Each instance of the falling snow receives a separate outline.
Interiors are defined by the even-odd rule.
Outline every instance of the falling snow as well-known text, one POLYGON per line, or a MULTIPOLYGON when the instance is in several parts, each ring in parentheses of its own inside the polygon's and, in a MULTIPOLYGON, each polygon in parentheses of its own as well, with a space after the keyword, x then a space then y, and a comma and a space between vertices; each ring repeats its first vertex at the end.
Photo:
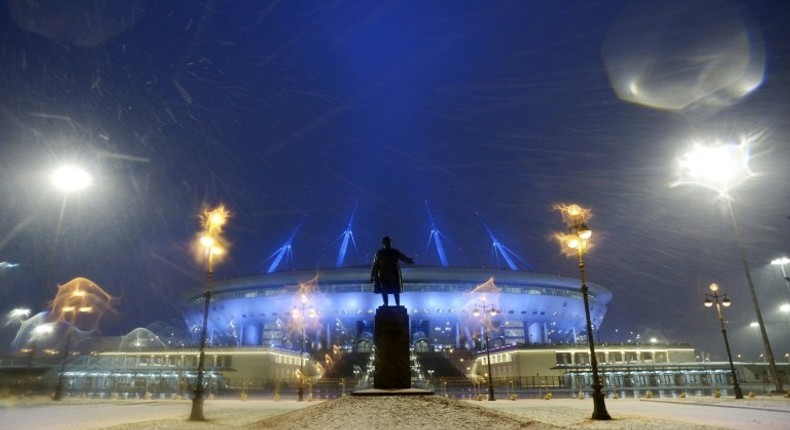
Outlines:
MULTIPOLYGON (((614 297, 598 336, 602 342, 626 342, 653 336, 669 342, 689 342, 716 360, 724 357, 715 316, 702 306, 707 285, 716 281, 734 302, 727 315, 733 352, 755 360, 763 347, 749 323, 755 319, 728 213, 715 192, 694 186, 671 188, 677 160, 693 139, 729 139, 747 132, 762 136, 751 148, 753 176, 733 190, 733 205, 776 356, 789 352, 788 316, 773 305, 790 301, 784 282, 770 260, 789 252, 790 114, 790 42, 785 21, 789 5, 780 0, 757 0, 731 10, 760 42, 768 66, 758 84, 714 109, 669 111, 619 99, 605 64, 604 43, 640 28, 625 11, 625 1, 474 3, 461 6, 418 2, 364 8, 351 1, 330 2, 141 2, 77 13, 51 1, 33 17, 18 0, 0 14, 0 198, 0 262, 0 301, 3 313, 24 306, 40 312, 56 296, 57 286, 77 277, 89 278, 118 300, 117 312, 103 317, 99 332, 116 335, 181 316, 181 292, 202 283, 204 269, 189 252, 203 206, 224 203, 234 215, 226 227, 227 255, 215 269, 216 280, 265 272, 287 242, 276 270, 335 266, 341 241, 346 248, 343 265, 369 264, 383 234, 391 236, 422 265, 505 267, 504 254, 520 269, 577 277, 576 262, 563 256, 552 237, 565 228, 553 205, 574 202, 593 209, 594 242, 587 256, 587 279, 612 291, 614 297), (48 172, 63 162, 82 163, 95 179, 90 189, 65 197, 48 185, 48 172), (353 247, 340 240, 353 210, 353 247), (432 241, 441 240, 445 254, 439 255, 432 241)), ((742 63, 714 33, 730 28, 712 24, 693 39, 711 51, 684 60, 711 60, 692 70, 710 81, 742 63)), ((616 45, 620 72, 631 57, 661 59, 661 84, 680 86, 672 78, 675 50, 629 55, 627 42, 616 45)), ((665 21, 649 28, 681 42, 691 34, 665 21)), ((3 327, 0 348, 8 348, 19 326, 3 327)))

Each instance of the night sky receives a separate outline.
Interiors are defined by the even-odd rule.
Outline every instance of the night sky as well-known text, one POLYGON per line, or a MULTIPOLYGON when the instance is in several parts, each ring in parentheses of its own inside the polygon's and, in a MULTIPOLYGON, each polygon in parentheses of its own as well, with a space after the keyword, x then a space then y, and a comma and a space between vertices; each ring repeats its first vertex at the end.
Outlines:
MULTIPOLYGON (((183 303, 178 293, 201 286, 206 270, 190 251, 204 206, 224 203, 233 214, 224 233, 231 245, 228 258, 216 267, 215 279, 262 273, 270 257, 301 224, 293 240, 293 258, 281 270, 334 266, 341 235, 356 204, 353 229, 357 247, 348 251, 347 264, 368 265, 384 234, 420 265, 439 265, 437 251, 427 246, 431 226, 425 206, 428 202, 452 266, 498 267, 484 223, 535 271, 578 278, 577 262, 564 256, 551 235, 564 227, 556 203, 577 203, 593 209, 594 246, 586 256, 588 279, 613 291, 614 298, 599 334, 602 341, 624 341, 633 333, 670 342, 690 342, 716 360, 726 358, 715 312, 702 306, 709 283, 718 282, 734 303, 726 312, 733 353, 754 360, 764 349, 751 323, 755 318, 727 208, 714 191, 696 186, 672 187, 678 158, 691 147, 691 140, 732 140, 751 135, 751 177, 733 190, 732 201, 775 356, 783 361, 790 350, 790 315, 778 310, 790 294, 773 259, 790 252, 790 52, 790 4, 783 0, 754 0, 745 5, 718 0, 661 2, 663 9, 620 1, 279 1, 87 1, 71 8, 60 1, 6 0, 0 16, 0 260, 19 265, 0 270, 0 312, 24 306, 40 309, 60 285, 78 276, 89 278, 119 300, 116 313, 102 320, 101 334, 118 335, 159 320, 179 319, 183 303), (703 82, 730 76, 744 54, 760 71, 753 91, 723 99, 698 90, 703 82), (63 162, 79 163, 94 175, 94 186, 66 198, 49 183, 49 172, 63 162), (611 65, 655 91, 636 103, 619 98, 611 65), (658 106, 658 98, 699 97, 693 105, 658 106), (640 69, 627 62, 629 53, 642 57, 640 69)), ((2 348, 6 348, 18 325, 2 325, 2 348)))

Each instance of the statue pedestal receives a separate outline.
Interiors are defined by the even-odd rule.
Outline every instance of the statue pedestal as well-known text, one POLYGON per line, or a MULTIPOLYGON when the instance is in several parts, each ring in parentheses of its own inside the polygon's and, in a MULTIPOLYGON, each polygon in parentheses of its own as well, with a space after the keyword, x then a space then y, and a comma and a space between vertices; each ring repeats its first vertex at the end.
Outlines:
POLYGON ((374 330, 375 356, 374 389, 411 389, 411 377, 409 343, 409 322, 406 308, 401 306, 389 307, 377 307, 374 330))

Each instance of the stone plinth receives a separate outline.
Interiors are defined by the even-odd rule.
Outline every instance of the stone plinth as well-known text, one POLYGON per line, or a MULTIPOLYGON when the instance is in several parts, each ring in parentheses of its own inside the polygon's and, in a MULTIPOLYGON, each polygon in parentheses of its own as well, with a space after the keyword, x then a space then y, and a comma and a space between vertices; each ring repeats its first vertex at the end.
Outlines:
POLYGON ((411 378, 409 344, 409 322, 406 308, 401 306, 389 307, 382 306, 377 309, 375 319, 374 335, 375 349, 374 389, 406 389, 411 388, 411 378))

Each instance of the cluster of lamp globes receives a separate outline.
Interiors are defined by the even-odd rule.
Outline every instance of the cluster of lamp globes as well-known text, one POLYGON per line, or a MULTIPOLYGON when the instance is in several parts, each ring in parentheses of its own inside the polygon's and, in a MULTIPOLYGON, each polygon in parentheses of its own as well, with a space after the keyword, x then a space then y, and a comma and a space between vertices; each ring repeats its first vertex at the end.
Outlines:
MULTIPOLYGON (((487 312, 492 316, 496 316, 499 312, 497 309, 492 306, 491 310, 487 312)), ((473 314, 474 317, 479 317, 481 314, 480 309, 479 307, 475 307, 473 314)))
MULTIPOLYGON (((713 292, 712 297, 716 299, 716 303, 718 303, 719 293, 718 295, 719 288, 718 284, 712 283, 708 288, 713 292)), ((730 307, 732 303, 730 299, 724 294, 722 296, 721 305, 725 307, 730 307)), ((704 303, 704 307, 712 307, 715 301, 711 300, 711 295, 708 295, 704 303)))
POLYGON ((568 226, 569 233, 560 233, 555 236, 565 250, 572 253, 577 252, 583 252, 588 246, 589 240, 592 236, 592 230, 586 225, 586 221, 591 215, 590 209, 584 208, 576 204, 566 205, 563 204, 555 206, 555 209, 561 211, 564 223, 568 226))

